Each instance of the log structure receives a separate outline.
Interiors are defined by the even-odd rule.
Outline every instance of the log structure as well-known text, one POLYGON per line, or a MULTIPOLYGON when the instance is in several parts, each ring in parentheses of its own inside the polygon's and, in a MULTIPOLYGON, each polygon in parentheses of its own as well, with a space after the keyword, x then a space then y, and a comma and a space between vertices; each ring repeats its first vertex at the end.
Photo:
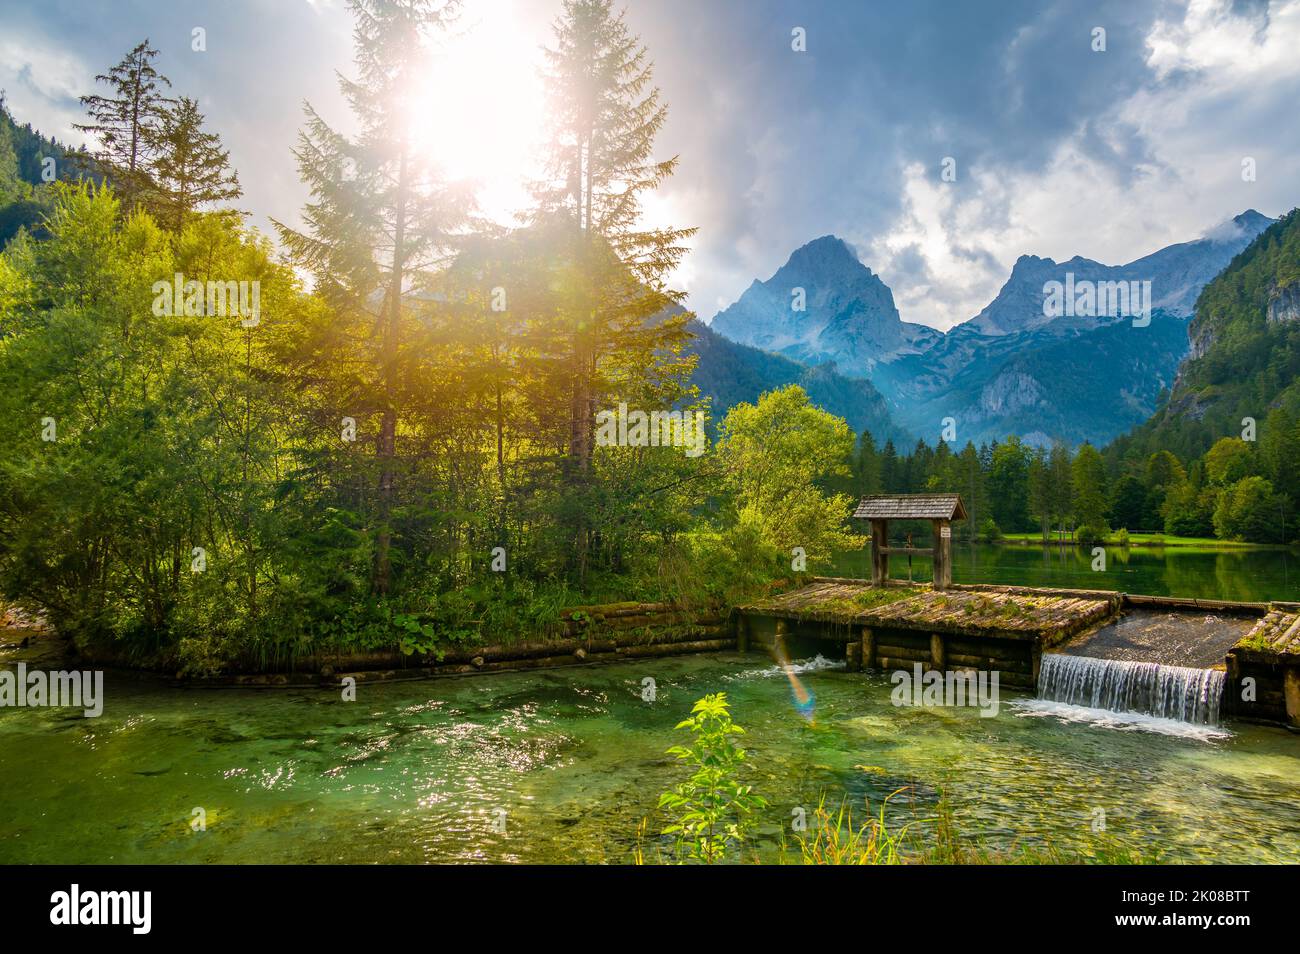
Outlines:
POLYGON ((895 582, 879 587, 865 580, 816 578, 807 586, 738 609, 752 644, 793 636, 814 640, 829 640, 843 645, 848 669, 909 669, 916 663, 942 670, 998 670, 1005 685, 1035 689, 1043 651, 1115 616, 1121 608, 1121 594, 1103 591, 1046 590, 1026 587, 962 586, 941 591, 929 586, 908 586, 895 582))
POLYGON ((1229 714, 1246 720, 1284 724, 1300 730, 1300 603, 1275 603, 1270 604, 1264 616, 1227 654, 1224 705, 1229 714))

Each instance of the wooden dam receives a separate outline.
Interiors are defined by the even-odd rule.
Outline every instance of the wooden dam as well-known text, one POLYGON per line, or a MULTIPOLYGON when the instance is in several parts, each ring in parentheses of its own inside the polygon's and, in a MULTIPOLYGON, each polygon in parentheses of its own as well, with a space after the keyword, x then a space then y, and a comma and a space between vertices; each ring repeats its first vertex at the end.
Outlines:
POLYGON ((1088 643, 1120 642, 1142 654, 1141 633, 1158 632, 1165 641, 1171 631, 1196 648, 1212 669, 1224 671, 1223 715, 1300 728, 1300 604, 1264 604, 1132 595, 1110 591, 951 583, 950 521, 966 517, 957 494, 865 497, 854 516, 871 521, 872 580, 818 577, 797 589, 737 607, 733 619, 738 650, 768 648, 779 660, 809 650, 844 658, 850 672, 862 669, 907 670, 919 663, 926 671, 997 671, 1004 686, 1037 691, 1044 652, 1091 653, 1088 643), (933 584, 916 584, 888 579, 890 554, 932 554, 935 568, 933 584), (888 544, 889 519, 930 520, 934 526, 933 548, 894 547, 888 544))
POLYGON ((808 586, 738 609, 738 643, 742 649, 756 644, 772 648, 778 641, 832 641, 842 646, 850 670, 909 668, 918 661, 926 668, 1000 671, 1003 684, 1028 689, 1036 688, 1042 652, 1118 614, 1121 604, 1121 594, 1093 591, 1069 591, 1011 587, 951 585, 944 590, 891 583, 882 587, 865 580, 816 578, 808 586))

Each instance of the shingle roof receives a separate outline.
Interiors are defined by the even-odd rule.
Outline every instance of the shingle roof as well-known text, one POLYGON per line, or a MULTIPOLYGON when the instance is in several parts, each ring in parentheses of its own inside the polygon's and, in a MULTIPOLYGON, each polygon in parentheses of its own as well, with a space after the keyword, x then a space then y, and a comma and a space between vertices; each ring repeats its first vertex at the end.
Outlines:
POLYGON ((968 518, 959 494, 911 494, 907 495, 870 495, 862 498, 853 516, 860 519, 937 519, 962 520, 968 518))

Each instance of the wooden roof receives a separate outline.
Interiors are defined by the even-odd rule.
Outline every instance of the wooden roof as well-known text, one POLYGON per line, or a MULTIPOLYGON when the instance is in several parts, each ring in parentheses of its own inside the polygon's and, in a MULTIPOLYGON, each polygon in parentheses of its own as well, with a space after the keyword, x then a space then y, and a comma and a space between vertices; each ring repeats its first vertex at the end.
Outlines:
POLYGON ((1270 605, 1269 611, 1237 645, 1235 649, 1250 649, 1265 654, 1300 655, 1300 609, 1293 604, 1274 604, 1270 605))
POLYGON ((905 586, 895 582, 886 587, 873 587, 868 580, 817 578, 809 585, 738 608, 745 614, 778 618, 1007 639, 1041 638, 1048 646, 1115 615, 1120 605, 1119 595, 1113 593, 988 586, 935 591, 927 586, 905 586))
POLYGON ((968 518, 959 494, 909 494, 905 495, 869 495, 862 498, 853 516, 860 519, 935 519, 962 520, 968 518))

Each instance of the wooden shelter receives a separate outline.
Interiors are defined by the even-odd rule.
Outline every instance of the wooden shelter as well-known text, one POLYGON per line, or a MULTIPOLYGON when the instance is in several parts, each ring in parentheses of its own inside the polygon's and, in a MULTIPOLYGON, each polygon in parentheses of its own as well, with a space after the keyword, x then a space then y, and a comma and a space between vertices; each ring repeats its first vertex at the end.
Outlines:
POLYGON ((853 517, 870 521, 872 584, 883 587, 888 579, 889 554, 910 554, 929 555, 933 557, 933 588, 941 590, 951 585, 951 522, 968 518, 959 494, 909 494, 905 495, 870 495, 862 498, 853 517), (933 528, 934 544, 933 548, 890 547, 888 539, 889 520, 929 520, 933 528))

